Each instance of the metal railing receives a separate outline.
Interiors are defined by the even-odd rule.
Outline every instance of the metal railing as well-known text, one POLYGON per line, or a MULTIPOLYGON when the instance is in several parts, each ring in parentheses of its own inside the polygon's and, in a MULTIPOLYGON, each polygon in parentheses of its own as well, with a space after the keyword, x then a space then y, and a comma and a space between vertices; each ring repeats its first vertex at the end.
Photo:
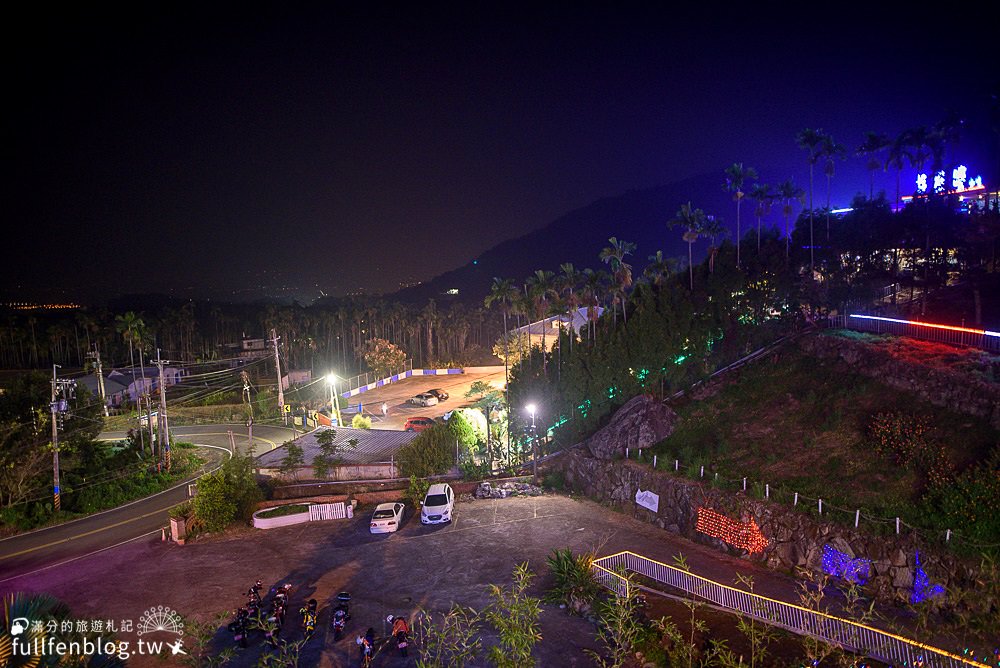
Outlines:
POLYGON ((989 668, 987 664, 957 655, 898 635, 856 622, 731 587, 628 551, 594 560, 593 567, 598 581, 604 586, 620 595, 626 595, 629 584, 623 574, 628 571, 699 597, 722 607, 802 635, 808 635, 844 649, 896 665, 921 665, 930 668, 960 668, 964 667, 989 668))
POLYGON ((1000 353, 1000 333, 970 328, 947 325, 940 325, 879 316, 871 316, 863 314, 836 315, 828 319, 828 327, 849 329, 880 334, 888 334, 956 345, 962 345, 1000 353))
MULTIPOLYGON (((380 377, 371 372, 368 372, 352 377, 346 380, 346 385, 342 383, 338 383, 338 390, 344 395, 353 390, 383 379, 385 377, 380 377)), ((400 369, 388 375, 402 374, 413 369, 413 360, 406 360, 400 369)))

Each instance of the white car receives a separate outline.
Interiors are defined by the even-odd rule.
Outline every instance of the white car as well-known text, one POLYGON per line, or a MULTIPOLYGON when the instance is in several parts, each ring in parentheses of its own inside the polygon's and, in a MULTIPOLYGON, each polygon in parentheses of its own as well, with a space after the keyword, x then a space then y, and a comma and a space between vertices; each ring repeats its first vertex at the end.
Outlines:
POLYGON ((421 524, 433 524, 446 523, 452 520, 454 501, 453 489, 446 483, 438 483, 430 486, 423 502, 421 513, 421 524))
POLYGON ((439 401, 437 397, 429 393, 422 393, 413 397, 408 400, 409 403, 425 407, 436 405, 439 401))
POLYGON ((377 506, 373 513, 370 525, 370 532, 374 534, 385 533, 389 533, 397 531, 402 522, 405 504, 399 502, 394 503, 384 503, 377 506))

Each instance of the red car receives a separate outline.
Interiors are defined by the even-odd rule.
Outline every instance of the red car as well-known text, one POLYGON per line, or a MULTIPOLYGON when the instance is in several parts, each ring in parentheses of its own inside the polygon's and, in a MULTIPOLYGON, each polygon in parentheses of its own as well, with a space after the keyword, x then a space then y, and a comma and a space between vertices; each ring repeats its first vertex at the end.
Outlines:
POLYGON ((435 423, 434 419, 429 417, 410 417, 406 422, 403 429, 406 431, 420 432, 433 426, 435 423))

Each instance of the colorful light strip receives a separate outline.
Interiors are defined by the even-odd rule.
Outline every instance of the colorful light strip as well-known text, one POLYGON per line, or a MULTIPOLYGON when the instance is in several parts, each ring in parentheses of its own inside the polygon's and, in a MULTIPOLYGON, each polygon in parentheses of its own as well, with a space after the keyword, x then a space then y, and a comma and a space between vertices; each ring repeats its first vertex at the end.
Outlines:
POLYGON ((908 325, 921 326, 947 330, 981 335, 985 336, 1000 337, 1000 332, 984 330, 922 322, 867 315, 852 314, 848 317, 863 319, 890 322, 908 325))
POLYGON ((755 521, 751 518, 748 523, 737 521, 704 507, 698 507, 697 514, 696 530, 722 540, 728 544, 740 549, 745 549, 751 554, 763 551, 768 544, 768 539, 764 537, 755 521))
POLYGON ((870 576, 871 568, 871 561, 863 558, 852 558, 846 554, 835 549, 829 544, 824 544, 822 562, 824 571, 831 575, 841 578, 849 582, 859 585, 864 585, 870 576))

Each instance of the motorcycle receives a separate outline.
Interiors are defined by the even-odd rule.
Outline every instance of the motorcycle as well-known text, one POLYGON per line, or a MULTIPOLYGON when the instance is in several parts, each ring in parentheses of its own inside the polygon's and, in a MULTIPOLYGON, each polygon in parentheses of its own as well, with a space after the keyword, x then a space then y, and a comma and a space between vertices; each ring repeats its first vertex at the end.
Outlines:
POLYGON ((248 608, 243 607, 236 611, 236 618, 228 625, 228 629, 233 635, 234 642, 243 648, 247 648, 247 637, 249 629, 250 614, 248 608))
POLYGON ((307 642, 311 638, 315 631, 317 616, 317 603, 315 599, 310 599, 307 605, 300 609, 300 613, 302 616, 302 625, 304 638, 307 642))
POLYGON ((402 658, 407 656, 409 626, 402 617, 395 617, 391 617, 389 621, 392 625, 392 635, 402 658))
POLYGON ((350 619, 349 608, 349 604, 351 597, 349 593, 345 592, 340 592, 337 596, 338 604, 334 609, 331 618, 331 625, 334 635, 334 641, 338 641, 343 636, 346 625, 346 621, 350 619))
POLYGON ((248 607, 255 607, 259 608, 262 602, 260 594, 262 587, 262 583, 260 579, 258 579, 253 586, 247 590, 248 607))

